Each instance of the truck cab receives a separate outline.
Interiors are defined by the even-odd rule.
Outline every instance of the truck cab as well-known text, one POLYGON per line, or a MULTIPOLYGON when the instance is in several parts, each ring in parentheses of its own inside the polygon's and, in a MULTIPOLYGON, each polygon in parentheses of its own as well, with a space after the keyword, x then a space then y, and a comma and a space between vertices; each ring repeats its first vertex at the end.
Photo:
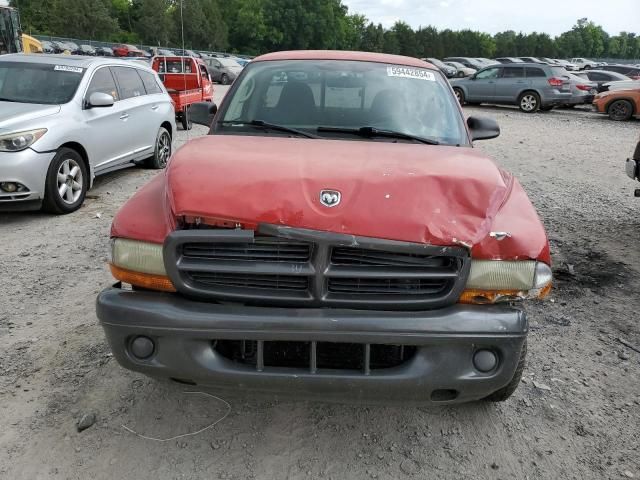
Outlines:
POLYGON ((155 56, 151 63, 153 70, 157 71, 159 76, 172 99, 176 113, 176 118, 182 125, 185 130, 192 129, 192 123, 189 119, 188 110, 191 105, 198 102, 212 102, 214 89, 212 79, 206 64, 200 58, 180 56, 155 56))

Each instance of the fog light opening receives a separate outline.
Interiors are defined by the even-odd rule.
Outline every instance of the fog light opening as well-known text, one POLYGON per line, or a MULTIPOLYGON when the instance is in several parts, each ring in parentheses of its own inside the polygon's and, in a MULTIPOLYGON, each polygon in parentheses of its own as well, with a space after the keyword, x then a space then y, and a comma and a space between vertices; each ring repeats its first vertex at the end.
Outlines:
POLYGON ((155 351, 155 343, 149 338, 145 336, 137 336, 131 341, 130 346, 130 350, 133 356, 139 360, 143 360, 147 359, 151 357, 155 351))
POLYGON ((431 394, 431 401, 436 402, 454 401, 458 397, 459 393, 458 391, 451 389, 440 389, 434 390, 431 394))
POLYGON ((16 183, 12 182, 4 182, 0 183, 0 189, 8 193, 13 193, 17 191, 18 190, 18 186, 16 183))
POLYGON ((473 357, 473 363, 475 368, 479 371, 483 373, 487 373, 493 371, 498 365, 498 357, 496 353, 490 350, 484 349, 476 351, 473 357))

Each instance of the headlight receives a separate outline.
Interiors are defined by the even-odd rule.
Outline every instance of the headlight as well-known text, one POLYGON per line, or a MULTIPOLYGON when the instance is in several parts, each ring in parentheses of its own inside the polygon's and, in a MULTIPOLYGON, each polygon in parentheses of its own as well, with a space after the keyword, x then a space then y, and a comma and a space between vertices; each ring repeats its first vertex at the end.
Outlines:
POLYGON ((545 263, 534 261, 507 261, 473 260, 466 288, 460 299, 460 303, 493 303, 513 301, 529 298, 543 298, 550 292, 552 279, 552 272, 550 267, 545 263))
POLYGON ((23 150, 30 147, 34 143, 46 133, 48 129, 37 129, 33 130, 0 135, 0 151, 7 152, 15 152, 23 150))
POLYGON ((167 275, 164 267, 162 245, 147 242, 125 239, 113 239, 111 246, 111 253, 110 266, 112 274, 117 280, 142 288, 165 291, 176 291, 167 275))

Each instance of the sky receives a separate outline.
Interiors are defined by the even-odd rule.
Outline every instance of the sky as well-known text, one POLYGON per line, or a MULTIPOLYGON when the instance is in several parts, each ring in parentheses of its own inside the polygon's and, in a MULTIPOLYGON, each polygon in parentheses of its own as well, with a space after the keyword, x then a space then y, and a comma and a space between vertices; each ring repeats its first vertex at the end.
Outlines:
POLYGON ((453 30, 469 29, 487 32, 493 34, 501 31, 512 30, 528 33, 535 31, 547 33, 554 36, 571 29, 579 18, 586 17, 600 25, 611 35, 617 35, 621 31, 640 33, 640 0, 487 0, 342 0, 349 8, 350 13, 360 13, 376 23, 381 23, 386 27, 390 27, 398 20, 402 20, 414 28, 431 25, 441 29, 449 28, 453 30))

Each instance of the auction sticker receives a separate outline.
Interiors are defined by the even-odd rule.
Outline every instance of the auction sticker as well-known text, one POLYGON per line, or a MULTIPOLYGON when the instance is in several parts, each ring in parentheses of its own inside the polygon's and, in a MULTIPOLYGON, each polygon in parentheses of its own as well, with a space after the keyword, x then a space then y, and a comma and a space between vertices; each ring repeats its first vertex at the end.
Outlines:
POLYGON ((60 71, 76 73, 82 73, 84 68, 71 66, 64 65, 55 65, 54 67, 54 71, 60 71))
POLYGON ((409 78, 432 81, 435 81, 435 77, 434 73, 425 69, 413 68, 409 67, 397 66, 387 66, 387 76, 392 77, 409 78))

